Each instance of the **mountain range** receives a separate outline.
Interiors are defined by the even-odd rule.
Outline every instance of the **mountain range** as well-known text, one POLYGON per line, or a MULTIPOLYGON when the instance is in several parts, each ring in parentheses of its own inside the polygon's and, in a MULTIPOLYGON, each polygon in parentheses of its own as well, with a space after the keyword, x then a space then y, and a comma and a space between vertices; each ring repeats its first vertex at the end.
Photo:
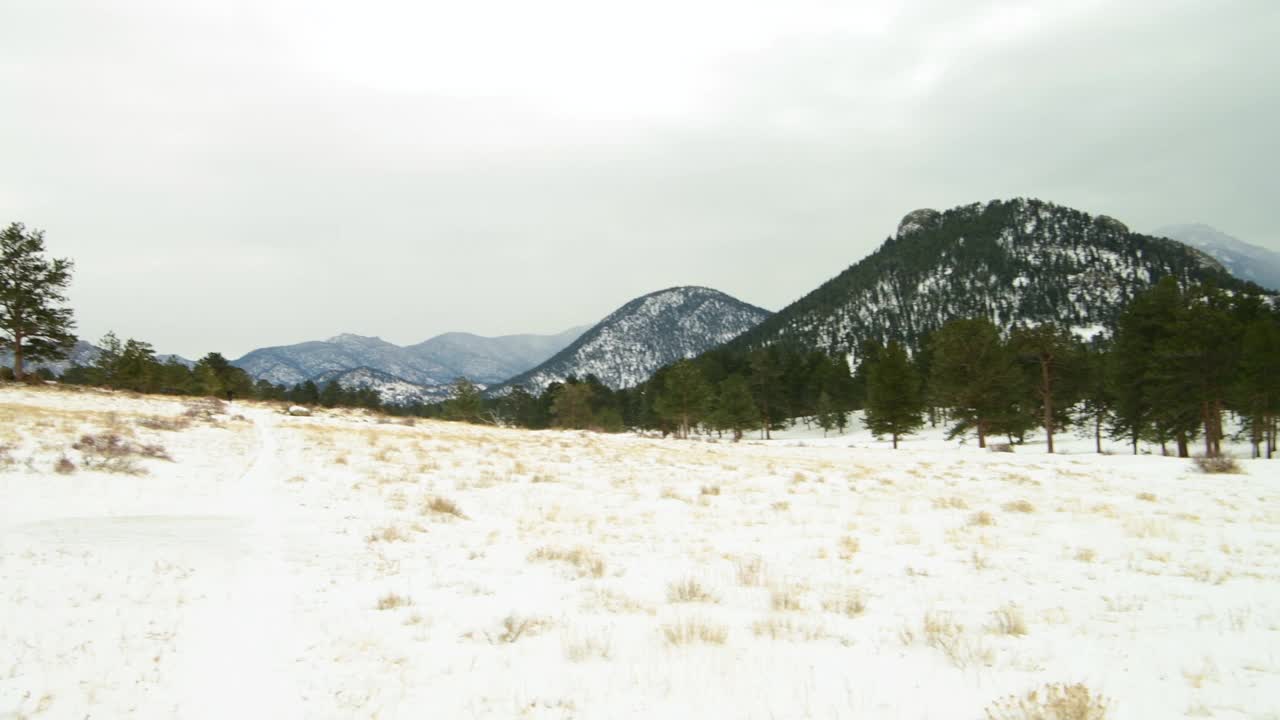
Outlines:
POLYGON ((1280 291, 1280 253, 1247 243, 1204 224, 1168 225, 1158 229, 1153 234, 1173 239, 1200 250, 1214 257, 1234 276, 1254 283, 1270 291, 1280 291))
POLYGON ((285 386, 311 381, 320 384, 335 381, 349 389, 375 387, 387 398, 401 400, 434 398, 459 376, 483 385, 499 382, 535 366, 572 342, 585 330, 586 326, 573 328, 554 335, 516 335, 489 337, 457 332, 443 334, 405 348, 375 337, 344 334, 326 340, 257 349, 232 362, 254 378, 285 386))
POLYGON ((1173 240, 1134 233, 1117 220, 1037 200, 1019 199, 966 205, 941 212, 925 208, 906 215, 895 233, 870 255, 731 342, 731 347, 752 348, 776 343, 856 356, 862 340, 898 340, 914 347, 950 318, 984 316, 1003 327, 1054 320, 1087 335, 1112 323, 1134 296, 1168 274, 1187 282, 1212 281, 1225 288, 1246 288, 1249 284, 1230 275, 1223 264, 1205 252, 1173 240))
POLYGON ((594 374, 605 386, 617 389, 641 383, 661 367, 683 358, 690 358, 739 336, 770 316, 770 312, 709 288, 693 286, 667 288, 632 300, 610 314, 567 347, 538 366, 509 380, 493 392, 517 385, 538 394, 552 383, 574 376, 581 378, 594 374))

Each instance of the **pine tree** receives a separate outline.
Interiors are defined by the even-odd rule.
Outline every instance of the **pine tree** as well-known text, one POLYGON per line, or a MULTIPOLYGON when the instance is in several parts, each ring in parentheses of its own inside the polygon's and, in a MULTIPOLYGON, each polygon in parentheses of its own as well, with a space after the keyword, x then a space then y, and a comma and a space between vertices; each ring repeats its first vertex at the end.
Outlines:
POLYGON ((591 404, 593 391, 590 385, 578 382, 568 382, 555 390, 550 414, 555 418, 556 426, 574 429, 587 429, 593 421, 591 404))
POLYGON ((1039 422, 1046 432, 1047 452, 1054 453, 1054 432, 1066 424, 1068 417, 1066 413, 1079 397, 1078 386, 1081 354, 1078 340, 1065 328, 1049 323, 1029 328, 1016 328, 1011 336, 1010 343, 1020 356, 1031 364, 1031 386, 1035 403, 1038 407, 1039 422))
POLYGON ((475 423, 480 421, 483 408, 483 400, 480 390, 468 379, 464 377, 459 377, 454 380, 451 389, 451 399, 445 402, 444 415, 446 419, 475 423))
POLYGON ((830 394, 824 390, 819 393, 816 404, 816 419, 819 425, 824 430, 824 437, 826 437, 828 432, 836 428, 838 423, 837 417, 840 413, 836 409, 830 394))
POLYGON ((875 436, 890 435, 896 450, 900 437, 911 433, 923 426, 922 414, 925 408, 920 379, 904 348, 895 341, 891 341, 867 369, 867 400, 865 410, 865 423, 875 436))
POLYGON ((759 421, 758 411, 752 398, 749 385, 746 379, 740 375, 734 374, 726 378, 720 383, 715 412, 717 426, 731 431, 735 442, 741 440, 745 431, 756 427, 759 421))
POLYGON ((27 231, 22 223, 13 223, 0 233, 0 349, 7 349, 13 352, 13 371, 16 379, 23 380, 25 363, 29 361, 54 360, 65 357, 76 340, 71 331, 74 326, 72 311, 62 305, 67 301, 64 292, 70 282, 73 263, 66 259, 44 259, 44 233, 38 230, 27 231))
POLYGON ((774 414, 780 403, 782 372, 777 356, 776 349, 771 347, 752 351, 749 357, 750 373, 749 381, 752 388, 765 439, 771 439, 771 426, 774 421, 774 414))
POLYGON ((971 429, 977 431, 979 447, 985 447, 988 434, 1008 422, 1017 411, 1021 378, 1012 353, 1003 341, 996 326, 985 318, 952 320, 938 330, 933 339, 933 371, 930 383, 939 404, 950 409, 951 415, 957 422, 950 430, 948 436, 955 437, 971 429))
POLYGON ((704 417, 710 394, 710 389, 696 365, 691 360, 680 360, 671 367, 665 378, 664 389, 655 402, 655 409, 659 414, 676 425, 678 437, 687 439, 692 428, 696 426, 704 417))

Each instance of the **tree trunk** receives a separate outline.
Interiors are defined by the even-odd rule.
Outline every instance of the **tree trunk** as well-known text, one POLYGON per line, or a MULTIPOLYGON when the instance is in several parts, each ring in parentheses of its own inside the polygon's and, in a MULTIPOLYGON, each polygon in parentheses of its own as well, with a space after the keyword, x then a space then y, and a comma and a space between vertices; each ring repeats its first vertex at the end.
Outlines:
POLYGON ((1202 401, 1201 414, 1204 431, 1205 457, 1215 457, 1213 431, 1213 424, 1210 417, 1209 401, 1202 401))
POLYGON ((1041 367, 1042 397, 1044 408, 1043 421, 1047 438, 1047 452, 1051 454, 1055 452, 1054 445, 1053 403, 1052 390, 1052 380, 1050 368, 1052 356, 1041 356, 1041 367))
POLYGON ((1099 414, 1095 415, 1095 445, 1097 454, 1102 454, 1101 437, 1101 427, 1102 417, 1100 412, 1099 414))
POLYGON ((1166 439, 1162 438, 1160 441, 1161 451, 1161 456, 1168 456, 1167 443, 1166 439))
POLYGON ((16 330, 13 334, 13 355, 14 353, 13 366, 14 376, 17 381, 21 381, 24 377, 23 362, 23 345, 24 335, 16 330))
POLYGON ((1186 431, 1180 431, 1176 438, 1178 453, 1178 458, 1185 458, 1189 457, 1189 441, 1185 432, 1186 431))
POLYGON ((899 436, 895 431, 892 435, 893 449, 898 449, 898 442, 899 436))
POLYGON ((977 423, 977 430, 978 434, 979 448, 986 448, 986 442, 985 421, 980 419, 977 423))

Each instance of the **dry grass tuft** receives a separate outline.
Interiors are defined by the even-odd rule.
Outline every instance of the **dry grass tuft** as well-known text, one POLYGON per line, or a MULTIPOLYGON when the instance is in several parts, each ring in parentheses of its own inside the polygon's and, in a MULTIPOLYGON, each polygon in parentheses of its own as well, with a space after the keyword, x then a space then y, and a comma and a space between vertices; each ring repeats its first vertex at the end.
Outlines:
POLYGON ((66 455, 62 455, 55 463, 53 468, 56 473, 62 475, 68 475, 76 472, 77 468, 73 461, 69 459, 66 455))
POLYGON ((391 592, 379 598, 377 605, 377 610, 389 610, 407 606, 412 604, 411 598, 391 592))
POLYGON ((962 497, 939 497, 933 499, 932 504, 935 509, 957 509, 962 510, 970 508, 968 504, 962 497))
POLYGON ((1196 457, 1194 460, 1195 465, 1202 473, 1209 474, 1240 474, 1242 470, 1234 458, 1223 455, 1211 457, 1196 457))
POLYGON ((490 641, 505 644, 515 643, 522 638, 535 636, 550 626, 549 621, 537 618, 520 616, 512 614, 504 618, 502 622, 502 630, 497 636, 490 636, 490 641))
POLYGON ((191 426, 191 418, 186 416, 171 417, 153 416, 147 416, 137 420, 137 424, 141 427, 152 430, 171 432, 183 431, 191 426))
POLYGON ((425 499, 422 503, 420 510, 421 515, 428 515, 432 514, 437 515, 451 516, 461 519, 467 519, 467 517, 461 510, 456 503, 449 499, 439 496, 432 496, 425 499))
POLYGON ((981 526, 991 526, 995 524, 994 516, 989 511, 979 511, 971 516, 969 522, 970 525, 981 526))
MULTIPOLYGON (((948 613, 925 613, 922 625, 922 634, 926 644, 942 652, 955 667, 963 669, 976 664, 990 666, 994 660, 994 654, 978 640, 969 636, 962 625, 955 622, 948 613)), ((910 630, 905 630, 901 635, 905 643, 913 640, 915 636, 910 630)))
POLYGON ((562 562, 573 566, 581 576, 600 578, 604 576, 606 569, 606 563, 603 559, 586 548, 580 546, 571 549, 548 547, 542 547, 536 550, 527 557, 530 562, 562 562))
POLYGON ((721 493, 721 488, 717 485, 712 486, 702 486, 700 493, 703 496, 719 496, 721 493))
POLYGON ((854 555, 860 551, 860 543, 858 539, 850 536, 845 536, 840 539, 838 549, 840 558, 847 561, 852 559, 854 555))
POLYGON ((1147 492, 1137 493, 1136 498, 1141 501, 1152 502, 1157 502, 1157 497, 1155 494, 1147 492))
POLYGON ((395 542, 408 542, 411 537, 395 526, 387 526, 373 533, 367 538, 367 542, 371 543, 384 542, 388 543, 395 542))
POLYGON ((804 610, 800 599, 804 589, 796 586, 775 586, 770 589, 770 605, 773 610, 785 612, 804 610))
POLYGON ((1082 562, 1093 562, 1096 557, 1096 552, 1090 548, 1079 548, 1074 556, 1075 560, 1082 562))
POLYGON ((1012 696, 996 702, 985 710, 986 720, 1105 720, 1108 716, 1108 704, 1104 697, 1092 694, 1088 688, 1081 684, 1069 685, 1053 684, 1023 696, 1012 696))
POLYGON ((992 612, 993 622, 991 629, 996 634, 1012 636, 1025 636, 1028 632, 1026 621, 1020 609, 1017 605, 1011 603, 992 612))
POLYGON ((1012 501, 1005 504, 1001 507, 1007 512, 1028 513, 1035 513, 1035 507, 1028 501, 1024 499, 1021 499, 1016 501, 1012 501))
POLYGON ((686 577, 686 579, 672 583, 668 587, 667 597, 669 602, 676 603, 705 602, 710 603, 718 602, 718 598, 702 586, 696 579, 686 577))
POLYGON ((856 589, 848 588, 828 593, 822 600, 822 609, 828 612, 840 614, 850 618, 861 616, 866 611, 866 603, 863 594, 856 589))
POLYGON ((735 559, 736 573, 738 584, 749 587, 762 587, 765 581, 764 563, 761 557, 754 555, 735 559))
POLYGON ((686 618, 662 627, 664 638, 669 645, 680 646, 698 643, 722 645, 726 642, 728 635, 728 628, 705 620, 694 618, 686 618))

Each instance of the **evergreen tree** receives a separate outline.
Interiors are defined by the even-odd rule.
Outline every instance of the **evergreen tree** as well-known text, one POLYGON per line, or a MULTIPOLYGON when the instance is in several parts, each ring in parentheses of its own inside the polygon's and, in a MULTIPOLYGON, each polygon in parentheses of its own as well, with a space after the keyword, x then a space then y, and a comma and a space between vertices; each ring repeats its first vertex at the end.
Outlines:
POLYGON ((977 432, 980 447, 985 447, 988 433, 1007 426, 1017 409, 1021 378, 1012 353, 1003 341, 996 326, 985 318, 952 320, 938 330, 933 339, 933 370, 931 385, 940 405, 947 407, 956 423, 949 431, 948 437, 954 437, 972 429, 977 432))
POLYGON ((710 389, 697 367, 691 360, 679 360, 672 366, 666 376, 663 390, 655 402, 656 411, 675 425, 677 429, 677 437, 687 439, 692 428, 703 420, 710 394, 710 389))
POLYGON ((1049 323, 1029 328, 1015 328, 1010 341, 1017 353, 1031 365, 1031 387, 1040 422, 1046 433, 1047 452, 1054 453, 1054 432, 1068 422, 1068 411, 1078 398, 1080 352, 1078 340, 1065 328, 1049 323))
POLYGON ((551 414, 557 426, 574 429, 585 429, 591 426, 593 421, 591 404, 593 391, 590 385, 578 382, 568 382, 555 390, 551 407, 551 414))
POLYGON ((828 432, 837 427, 838 422, 837 417, 843 413, 837 411, 829 393, 824 390, 820 392, 816 404, 816 419, 819 425, 824 430, 824 437, 826 437, 828 432))
POLYGON ((765 439, 771 439, 770 429, 774 421, 774 413, 778 408, 780 401, 782 370, 777 358, 776 348, 771 347, 752 351, 749 358, 750 370, 750 382, 758 410, 765 439))
POLYGON ((1280 413, 1280 318, 1272 311, 1253 318, 1243 330, 1239 370, 1231 392, 1233 408, 1244 418, 1255 458, 1265 455, 1269 459, 1274 456, 1276 445, 1276 420, 1280 413))
POLYGON ((63 307, 67 300, 64 293, 70 282, 73 263, 66 259, 45 259, 44 232, 37 230, 27 231, 22 223, 13 223, 0 233, 0 349, 12 350, 14 377, 23 380, 25 363, 29 361, 54 360, 65 357, 76 340, 71 331, 74 326, 71 309, 63 307))
POLYGON ((865 423, 875 436, 890 435, 895 449, 902 436, 913 432, 923 426, 922 414, 925 408, 920 379, 904 348, 895 341, 891 341, 877 356, 867 369, 867 400, 865 408, 865 423))
POLYGON ((480 422, 484 406, 480 390, 471 381, 464 377, 459 377, 454 380, 451 389, 451 398, 444 405, 444 418, 472 423, 480 422))
POLYGON ((754 428, 759 421, 759 414, 752 398, 749 384, 743 376, 734 373, 720 382, 715 414, 717 426, 732 432, 735 442, 741 440, 745 431, 754 428))

